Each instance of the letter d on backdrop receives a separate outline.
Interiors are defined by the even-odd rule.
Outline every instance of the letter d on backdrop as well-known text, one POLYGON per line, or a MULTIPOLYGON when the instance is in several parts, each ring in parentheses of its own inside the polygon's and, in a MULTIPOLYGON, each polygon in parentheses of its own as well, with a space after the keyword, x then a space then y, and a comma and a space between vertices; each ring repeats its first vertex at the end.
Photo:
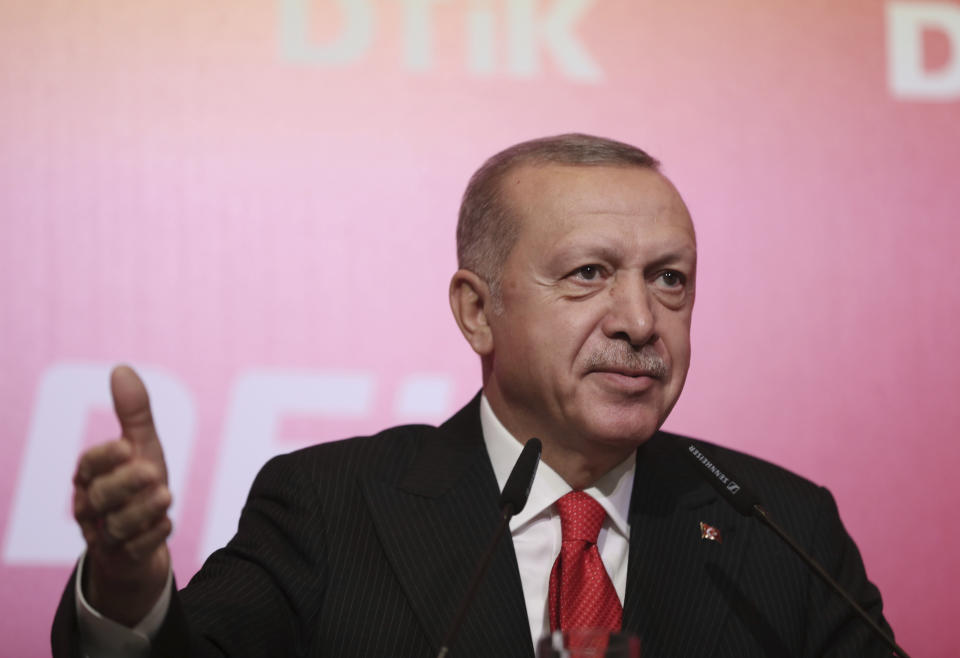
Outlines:
POLYGON ((896 98, 915 100, 944 101, 960 100, 960 5, 946 2, 897 2, 888 2, 886 9, 888 69, 890 90, 896 98), (924 68, 924 30, 935 30, 945 34, 950 44, 948 62, 932 71, 924 68))
POLYGON ((282 0, 279 9, 280 38, 281 54, 290 61, 318 65, 341 66, 349 64, 359 59, 370 47, 373 39, 374 21, 373 9, 367 0, 336 0, 343 19, 341 31, 332 42, 324 44, 312 43, 309 37, 310 30, 311 0, 282 0))
MULTIPOLYGON (((84 435, 90 413, 95 410, 113 410, 108 381, 112 366, 106 364, 54 363, 41 376, 11 509, 2 559, 8 564, 70 565, 78 558, 83 548, 83 539, 71 515, 72 478, 76 462, 83 447, 84 435)), ((175 502, 182 492, 194 437, 194 403, 186 387, 170 373, 150 368, 138 368, 150 394, 152 408, 168 466, 171 493, 175 502)), ((119 425, 115 436, 98 437, 97 442, 118 438, 119 425)), ((173 519, 176 515, 176 502, 170 513, 173 519)))

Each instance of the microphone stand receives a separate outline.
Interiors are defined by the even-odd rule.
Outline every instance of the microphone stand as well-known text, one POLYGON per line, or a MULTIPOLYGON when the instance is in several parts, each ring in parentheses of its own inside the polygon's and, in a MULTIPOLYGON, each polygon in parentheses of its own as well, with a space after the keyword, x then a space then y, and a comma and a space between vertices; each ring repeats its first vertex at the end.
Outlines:
POLYGON ((884 642, 892 650, 902 658, 911 658, 825 570, 822 566, 802 549, 769 515, 754 492, 750 489, 731 472, 703 453, 693 441, 683 440, 678 444, 697 466, 698 470, 715 490, 742 515, 749 517, 756 517, 792 549, 794 553, 828 585, 834 592, 838 593, 884 642))
POLYGON ((911 658, 870 616, 829 574, 823 567, 800 547, 791 536, 786 533, 769 515, 759 503, 752 506, 753 515, 768 527, 790 547, 797 556, 810 568, 835 592, 840 595, 887 645, 893 651, 902 658, 911 658))
POLYGON ((521 511, 526 503, 539 462, 542 448, 541 440, 532 437, 524 445, 523 449, 508 478, 498 502, 501 512, 501 517, 495 532, 478 565, 469 587, 438 653, 436 658, 447 658, 449 649, 463 622, 497 546, 513 515, 521 511))
POLYGON ((462 602, 460 607, 438 653, 436 658, 446 658, 449 653, 449 647, 458 633, 487 569, 496 548, 513 515, 512 504, 507 503, 502 510, 502 515, 492 539, 488 545, 483 556, 479 562, 466 595, 462 602))

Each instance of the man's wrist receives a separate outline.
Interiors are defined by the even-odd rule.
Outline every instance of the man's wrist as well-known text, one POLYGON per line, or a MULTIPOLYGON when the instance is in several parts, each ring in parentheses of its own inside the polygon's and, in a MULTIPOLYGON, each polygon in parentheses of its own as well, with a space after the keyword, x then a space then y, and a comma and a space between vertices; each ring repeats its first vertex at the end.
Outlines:
POLYGON ((171 580, 171 563, 168 547, 164 544, 157 548, 149 557, 138 563, 127 561, 123 555, 104 554, 103 550, 88 550, 85 555, 83 572, 79 579, 82 593, 90 606, 108 618, 132 628, 149 614, 171 580))
POLYGON ((172 568, 168 569, 166 583, 157 600, 143 618, 132 627, 120 623, 105 616, 93 607, 84 595, 82 583, 87 560, 85 553, 78 562, 75 589, 76 610, 84 653, 89 656, 145 656, 149 654, 151 638, 155 636, 162 624, 170 604, 173 584, 172 568))

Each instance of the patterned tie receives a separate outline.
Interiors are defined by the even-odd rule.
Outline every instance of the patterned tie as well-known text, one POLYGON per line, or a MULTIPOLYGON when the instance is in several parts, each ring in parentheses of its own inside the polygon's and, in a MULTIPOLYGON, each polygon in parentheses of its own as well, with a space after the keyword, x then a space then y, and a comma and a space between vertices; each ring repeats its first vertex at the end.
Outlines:
POLYGON ((622 623, 622 607, 612 582, 601 560, 596 543, 606 512, 590 495, 575 490, 556 501, 560 516, 562 531, 562 546, 550 575, 549 593, 550 631, 584 628, 619 631, 622 623))

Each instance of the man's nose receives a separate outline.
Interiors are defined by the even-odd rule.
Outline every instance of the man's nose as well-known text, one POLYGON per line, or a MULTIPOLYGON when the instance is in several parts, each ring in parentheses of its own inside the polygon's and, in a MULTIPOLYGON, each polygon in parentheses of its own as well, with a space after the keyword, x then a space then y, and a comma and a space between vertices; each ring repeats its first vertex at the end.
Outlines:
POLYGON ((656 340, 656 318, 652 293, 643 277, 622 277, 615 281, 609 292, 609 305, 602 328, 607 337, 628 341, 636 349, 656 340))

